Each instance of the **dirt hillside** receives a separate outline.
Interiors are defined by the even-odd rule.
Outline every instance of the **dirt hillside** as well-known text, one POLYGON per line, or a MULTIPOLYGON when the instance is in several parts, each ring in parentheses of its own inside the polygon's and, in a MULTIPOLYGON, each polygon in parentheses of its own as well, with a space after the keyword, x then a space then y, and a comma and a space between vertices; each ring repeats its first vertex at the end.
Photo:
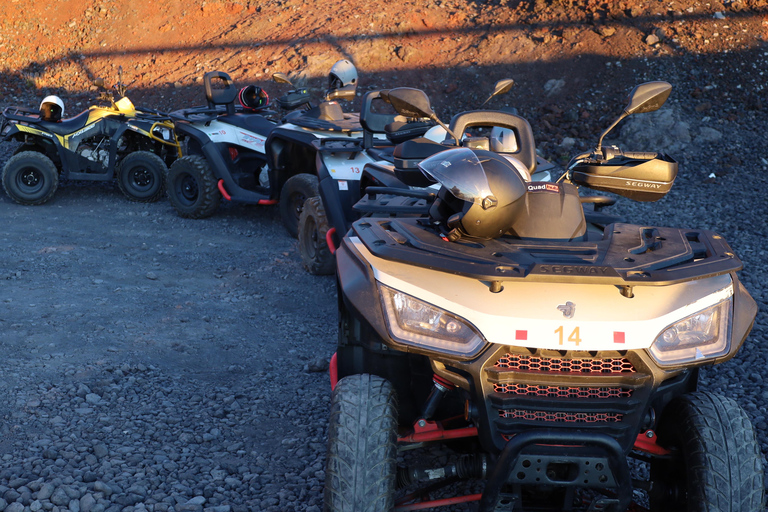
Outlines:
POLYGON ((603 113, 617 111, 608 101, 622 101, 633 85, 647 79, 665 79, 676 85, 675 98, 706 114, 736 120, 745 111, 763 109, 765 104, 764 75, 768 36, 768 4, 763 0, 658 1, 536 0, 401 0, 373 3, 354 0, 208 0, 190 3, 167 0, 135 0, 127 3, 104 0, 60 0, 54 4, 32 0, 6 0, 0 6, 0 104, 37 101, 51 92, 63 96, 72 115, 93 102, 92 80, 98 76, 114 83, 120 65, 134 102, 157 108, 174 109, 202 102, 201 76, 208 70, 225 70, 240 84, 257 83, 274 95, 282 94, 287 86, 270 82, 271 73, 281 71, 306 80, 318 94, 325 87, 327 71, 338 58, 349 58, 360 72, 361 93, 374 88, 405 86, 424 88, 432 98, 438 112, 446 117, 482 102, 496 79, 512 77, 518 87, 492 107, 513 106, 532 118, 539 143, 558 143, 565 137, 583 137, 604 126, 603 113))

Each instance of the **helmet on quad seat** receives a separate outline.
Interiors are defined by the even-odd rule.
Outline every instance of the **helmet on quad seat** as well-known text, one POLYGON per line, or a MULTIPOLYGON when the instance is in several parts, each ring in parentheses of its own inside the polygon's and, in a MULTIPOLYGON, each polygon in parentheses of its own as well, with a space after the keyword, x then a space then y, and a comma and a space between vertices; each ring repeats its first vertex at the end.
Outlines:
POLYGON ((57 122, 61 120, 64 113, 64 102, 57 96, 53 95, 49 95, 42 100, 40 107, 40 112, 42 120, 52 122, 57 122))
POLYGON ((358 74, 354 64, 348 60, 343 59, 336 62, 332 67, 329 74, 329 89, 331 91, 344 88, 350 86, 356 87, 358 78, 358 74))
POLYGON ((265 91, 260 87, 253 85, 249 85, 241 89, 238 94, 238 99, 243 108, 247 111, 255 111, 266 108, 269 104, 269 97, 266 91, 265 91))
POLYGON ((484 150, 474 150, 464 147, 440 152, 422 161, 418 166, 427 177, 440 183, 441 187, 434 202, 429 211, 430 220, 444 230, 448 239, 454 242, 463 236, 487 239, 498 238, 508 231, 525 206, 526 184, 517 167, 509 158, 484 150))

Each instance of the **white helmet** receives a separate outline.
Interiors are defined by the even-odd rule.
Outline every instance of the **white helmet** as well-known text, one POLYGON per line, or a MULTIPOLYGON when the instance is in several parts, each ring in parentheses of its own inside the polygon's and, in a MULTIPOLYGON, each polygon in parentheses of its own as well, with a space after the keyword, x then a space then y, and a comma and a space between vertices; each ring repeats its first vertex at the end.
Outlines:
POLYGON ((64 102, 57 96, 53 95, 49 95, 42 100, 40 107, 41 116, 43 120, 55 122, 60 121, 64 114, 64 102))
POLYGON ((356 87, 358 78, 358 74, 354 65, 349 60, 343 59, 336 62, 332 67, 329 74, 329 89, 334 90, 349 86, 351 85, 356 87))

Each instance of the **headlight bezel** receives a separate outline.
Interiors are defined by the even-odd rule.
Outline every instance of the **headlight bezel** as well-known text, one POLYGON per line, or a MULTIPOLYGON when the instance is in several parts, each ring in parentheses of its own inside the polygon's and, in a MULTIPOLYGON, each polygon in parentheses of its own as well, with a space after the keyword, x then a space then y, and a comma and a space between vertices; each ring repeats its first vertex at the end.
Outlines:
MULTIPOLYGON (((443 355, 458 357, 464 359, 473 357, 480 353, 488 344, 484 337, 476 327, 465 319, 445 309, 379 282, 378 286, 385 323, 390 336, 396 343, 443 355), (433 323, 428 325, 423 322, 417 322, 413 319, 404 318, 405 308, 419 307, 426 315, 428 310, 438 317, 434 319, 437 325, 433 323), (465 342, 457 340, 462 336, 466 338, 465 342), (405 301, 399 307, 397 301, 405 301), (454 339, 449 339, 452 333, 454 339)), ((420 313, 411 309, 410 312, 420 313)))
POLYGON ((707 363, 727 355, 731 349, 731 340, 733 317, 733 295, 699 310, 667 326, 658 333, 647 352, 660 367, 676 367, 707 363), (701 336, 705 338, 703 342, 694 340, 689 341, 681 339, 681 334, 685 336, 701 336), (694 324, 699 328, 703 323, 707 324, 706 331, 691 328, 694 324))

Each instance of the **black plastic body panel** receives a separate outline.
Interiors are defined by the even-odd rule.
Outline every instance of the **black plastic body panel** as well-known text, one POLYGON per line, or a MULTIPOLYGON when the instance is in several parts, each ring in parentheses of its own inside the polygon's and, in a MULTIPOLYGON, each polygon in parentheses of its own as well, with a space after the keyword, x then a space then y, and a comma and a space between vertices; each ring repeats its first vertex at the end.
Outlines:
POLYGON ((488 240, 446 241, 431 229, 424 229, 423 220, 407 218, 386 219, 367 217, 354 223, 352 228, 368 249, 377 257, 488 281, 501 281, 509 279, 540 281, 605 283, 622 286, 641 285, 665 285, 734 272, 742 268, 742 263, 721 236, 709 231, 645 226, 617 223, 608 225, 601 241, 574 241, 568 242, 523 240, 510 237, 488 240))

